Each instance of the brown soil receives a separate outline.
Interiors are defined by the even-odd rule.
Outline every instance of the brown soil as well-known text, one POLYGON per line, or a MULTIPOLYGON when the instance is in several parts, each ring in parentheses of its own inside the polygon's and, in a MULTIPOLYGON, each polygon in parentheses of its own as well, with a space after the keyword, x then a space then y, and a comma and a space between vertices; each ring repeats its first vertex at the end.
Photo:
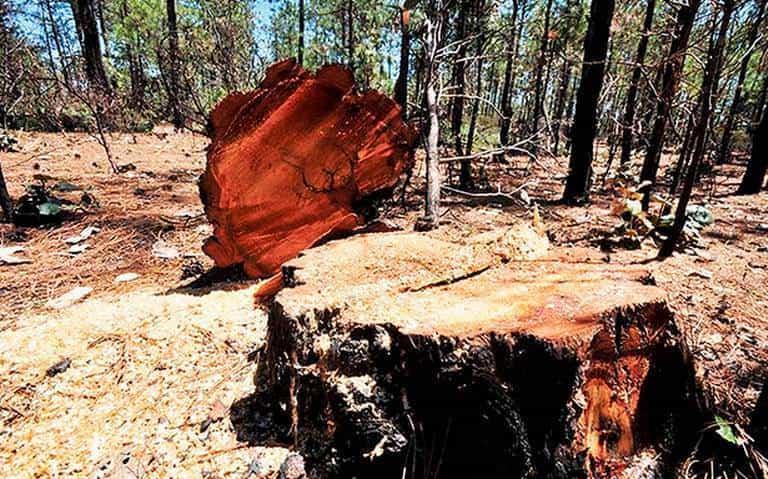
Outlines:
MULTIPOLYGON (((100 145, 87 134, 16 133, 23 151, 0 154, 0 159, 13 197, 21 196, 25 184, 34 183, 33 175, 41 173, 82 186, 99 201, 99 209, 77 215, 55 228, 17 228, 0 224, 0 246, 23 246, 31 263, 0 267, 0 414, 3 449, 0 464, 15 464, 12 476, 87 475, 106 460, 136 449, 149 450, 151 441, 121 442, 82 456, 70 470, 46 451, 56 450, 58 425, 66 425, 69 431, 93 427, 82 419, 68 421, 57 409, 76 396, 73 408, 92 410, 109 401, 130 402, 126 395, 105 396, 80 380, 90 373, 84 365, 97 360, 106 368, 115 363, 113 353, 99 358, 89 344, 104 344, 101 336, 113 334, 135 336, 144 317, 149 325, 171 319, 182 327, 191 311, 213 310, 198 290, 176 290, 182 306, 168 310, 165 294, 193 280, 181 279, 185 269, 192 275, 213 265, 199 248, 212 231, 202 218, 196 181, 203 169, 207 138, 158 130, 149 134, 123 134, 112 137, 112 148, 118 164, 133 164, 137 169, 118 175, 111 174, 100 145), (16 338, 35 337, 47 325, 62 324, 45 338, 68 331, 71 324, 97 325, 106 321, 92 311, 96 308, 108 314, 140 322, 105 322, 111 326, 78 335, 74 345, 62 340, 33 362, 26 357, 44 342, 28 343, 16 338), (63 312, 47 308, 46 303, 79 285, 94 288, 86 301, 63 312), (86 242, 91 246, 80 254, 70 256, 65 240, 91 224, 102 230, 86 242), (73 357, 71 369, 53 378, 45 377, 45 370, 56 357, 73 357), (158 240, 180 251, 177 259, 161 259, 151 251, 158 240), (18 438, 31 437, 43 428, 51 435, 49 442, 29 443, 21 449, 18 438), (129 272, 140 274, 134 282, 114 283, 115 276, 129 272)), ((568 250, 573 246, 588 248, 590 259, 624 267, 643 263, 669 297, 669 302, 693 350, 698 375, 716 411, 728 418, 745 425, 768 373, 768 247, 768 193, 746 197, 732 197, 744 165, 730 165, 716 170, 716 176, 697 192, 693 202, 707 204, 717 221, 702 233, 706 246, 696 255, 680 253, 663 262, 653 261, 656 250, 648 245, 642 250, 605 253, 593 245, 594 238, 617 222, 610 212, 616 190, 601 187, 602 159, 597 164, 596 193, 587 207, 567 207, 552 203, 562 192, 566 160, 542 159, 532 164, 520 156, 507 165, 487 164, 485 170, 491 186, 508 192, 523 186, 533 201, 540 202, 539 211, 554 245, 568 250)), ((520 206, 475 205, 470 199, 447 195, 443 227, 429 236, 454 240, 532 219, 532 208, 520 206)), ((237 323, 252 305, 245 283, 213 286, 213 292, 239 302, 237 315, 218 309, 214 315, 223 336, 239 335, 237 323), (241 289, 225 293, 221 289, 241 289)), ((404 208, 390 203, 383 217, 410 230, 420 213, 420 165, 404 208)), ((262 342, 264 331, 259 329, 235 354, 223 347, 208 360, 236 370, 249 350, 262 342)), ((182 448, 163 463, 157 454, 138 454, 146 464, 168 471, 192 457, 182 448)), ((151 359, 142 367, 150 382, 176 373, 151 359)), ((238 440, 228 420, 218 423, 227 437, 227 450, 249 445, 238 440)), ((244 475, 255 452, 249 451, 231 463, 235 474, 244 475)), ((94 440, 107 442, 124 423, 139 420, 130 413, 94 440)), ((244 373, 238 390, 221 399, 228 404, 252 386, 244 373)), ((194 447, 200 456, 215 452, 216 446, 200 440, 194 447)), ((134 341, 135 355, 126 357, 127 364, 141 364, 134 359, 149 346, 134 341)), ((188 394, 188 385, 168 386, 165 395, 188 394)), ((150 393, 129 400, 153 403, 150 393)), ((194 363, 199 357, 194 353, 177 364, 194 363)), ((206 413, 200 412, 191 421, 203 421, 206 413)), ((61 193, 78 199, 80 193, 61 193)), ((153 436, 162 434, 148 426, 153 436)))

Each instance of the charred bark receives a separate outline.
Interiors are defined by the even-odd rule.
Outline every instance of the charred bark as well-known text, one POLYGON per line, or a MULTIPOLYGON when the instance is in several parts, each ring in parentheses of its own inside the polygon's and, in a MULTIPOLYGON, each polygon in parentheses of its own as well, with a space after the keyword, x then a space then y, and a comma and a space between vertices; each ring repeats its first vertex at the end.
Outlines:
POLYGON ((408 107, 408 84, 409 68, 410 46, 410 31, 409 26, 410 14, 410 10, 403 8, 400 11, 401 40, 400 51, 400 61, 398 71, 398 76, 395 83, 394 92, 394 100, 400 104, 402 117, 407 119, 408 107))
POLYGON ((538 262, 544 251, 530 243, 532 236, 519 230, 490 240, 470 239, 463 247, 410 233, 372 235, 331 243, 285 265, 286 288, 274 300, 269 314, 267 354, 257 382, 265 404, 272 404, 285 432, 307 457, 315 478, 342 477, 483 478, 636 478, 636 464, 652 456, 655 470, 670 468, 699 425, 692 399, 693 372, 660 289, 637 282, 644 272, 561 262, 554 256, 538 262), (414 268, 413 256, 423 260, 414 268))
POLYGON ((95 87, 99 89, 106 94, 111 94, 111 87, 106 74, 104 66, 101 45, 101 40, 98 26, 96 7, 94 0, 70 0, 73 15, 79 35, 78 34, 87 77, 89 82, 95 87))
POLYGON ((582 75, 576 102, 576 112, 571 133, 572 145, 569 166, 569 172, 563 197, 566 203, 579 203, 588 200, 592 174, 593 146, 597 124, 596 114, 598 101, 603 82, 610 30, 615 4, 614 0, 593 0, 591 6, 589 24, 584 43, 584 53, 582 75))
POLYGON ((759 125, 752 138, 752 153, 737 193, 743 195, 759 193, 764 186, 766 173, 768 169, 768 106, 765 106, 762 117, 759 125))

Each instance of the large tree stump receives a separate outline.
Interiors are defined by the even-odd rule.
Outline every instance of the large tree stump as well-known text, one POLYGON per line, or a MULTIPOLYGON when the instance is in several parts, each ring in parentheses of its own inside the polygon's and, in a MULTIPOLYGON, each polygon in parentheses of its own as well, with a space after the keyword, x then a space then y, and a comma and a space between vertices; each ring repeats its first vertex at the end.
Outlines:
POLYGON ((220 268, 242 263, 249 277, 268 277, 278 272, 281 265, 300 251, 328 238, 352 231, 364 224, 373 199, 396 184, 402 172, 412 164, 415 134, 401 119, 400 108, 394 101, 375 91, 356 93, 351 71, 338 65, 324 67, 315 74, 305 71, 291 59, 270 66, 260 87, 248 93, 232 93, 216 106, 210 117, 212 140, 208 153, 206 169, 200 181, 201 196, 207 216, 214 226, 214 234, 203 247, 220 268))
POLYGON ((662 291, 643 280, 649 277, 641 270, 596 264, 571 263, 545 251, 537 240, 520 229, 491 238, 476 238, 460 246, 414 233, 388 233, 358 236, 312 249, 283 267, 286 286, 274 299, 270 312, 266 360, 260 372, 259 386, 282 414, 286 429, 306 455, 315 477, 474 477, 493 478, 654 477, 672 464, 682 423, 691 420, 694 409, 689 406, 693 378, 662 291))

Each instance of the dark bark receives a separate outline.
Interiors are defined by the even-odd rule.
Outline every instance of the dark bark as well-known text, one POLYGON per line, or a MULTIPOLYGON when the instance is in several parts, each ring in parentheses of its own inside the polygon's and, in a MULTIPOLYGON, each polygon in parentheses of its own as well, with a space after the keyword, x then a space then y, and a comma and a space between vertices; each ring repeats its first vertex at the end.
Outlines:
POLYGON ((172 117, 172 122, 175 128, 180 129, 184 127, 185 121, 181 108, 180 73, 180 58, 177 23, 176 6, 176 0, 166 0, 167 16, 169 40, 169 74, 168 89, 169 107, 172 117))
POLYGON ((402 107, 401 111, 403 118, 407 118, 408 84, 409 63, 410 49, 410 32, 409 28, 410 10, 404 9, 400 9, 400 16, 401 36, 400 55, 400 59, 398 75, 394 89, 394 98, 402 107))
POLYGON ((0 163, 0 209, 3 214, 4 220, 8 222, 13 222, 13 202, 8 191, 2 169, 2 165, 0 163))
POLYGON ((768 166, 768 105, 765 105, 762 118, 757 129, 753 134, 752 149, 752 153, 737 193, 743 195, 759 193, 763 187, 768 166))
POLYGON ((297 55, 298 59, 298 64, 303 65, 304 60, 305 38, 304 40, 305 30, 305 4, 304 0, 299 0, 299 10, 298 14, 299 18, 298 49, 297 55))
POLYGON ((353 0, 348 0, 346 7, 346 20, 347 24, 346 28, 347 34, 347 48, 348 66, 354 73, 355 69, 355 52, 354 29, 353 0))
POLYGON ((659 257, 667 257, 671 255, 683 230, 686 220, 686 211, 698 172, 699 166, 703 159, 707 128, 709 125, 713 99, 717 86, 720 73, 728 29, 735 4, 735 0, 725 0, 717 40, 709 53, 700 93, 700 106, 696 125, 693 132, 691 160, 687 170, 682 192, 676 208, 675 219, 670 234, 659 251, 659 257))
POLYGON ((568 16, 564 36, 562 40, 563 48, 563 61, 557 94, 554 103, 553 126, 554 142, 553 151, 554 155, 558 155, 561 138, 563 118, 563 114, 566 107, 567 98, 570 84, 572 80, 573 67, 573 63, 568 53, 568 47, 573 33, 580 18, 580 8, 577 2, 573 0, 569 0, 566 13, 568 16), (578 11, 579 15, 575 15, 578 11))
POLYGON ((569 165, 569 172, 564 193, 563 200, 568 203, 584 202, 588 197, 592 173, 593 147, 597 121, 596 114, 598 101, 603 82, 610 30, 615 4, 614 0, 592 0, 588 28, 584 43, 584 52, 582 74, 576 101, 576 111, 571 136, 573 141, 569 165))
POLYGON ((641 172, 640 182, 650 182, 643 199, 643 209, 647 210, 651 192, 655 184, 668 121, 680 80, 692 28, 701 0, 692 0, 687 4, 681 4, 677 14, 675 36, 670 46, 669 54, 665 63, 660 96, 657 102, 656 115, 653 129, 641 172))
POLYGON ((532 130, 534 133, 540 131, 540 124, 543 114, 543 98, 545 93, 544 76, 544 71, 549 50, 549 46, 551 13, 553 0, 547 0, 545 9, 543 30, 540 42, 539 55, 537 59, 534 89, 534 98, 533 113, 532 130))
MULTIPOLYGON (((743 88, 753 51, 751 50, 743 57, 739 68, 739 72, 733 98, 724 121, 723 133, 717 158, 717 163, 722 164, 727 163, 730 158, 732 136, 736 117, 741 107, 742 101, 743 88)), ((757 9, 756 15, 747 38, 748 48, 754 48, 759 32, 759 28, 762 22, 765 12, 766 0, 760 0, 757 9)))
MULTIPOLYGON (((476 43, 476 54, 477 62, 476 66, 475 97, 472 104, 472 108, 466 143, 465 154, 469 155, 472 151, 480 104, 480 98, 482 94, 482 83, 484 62, 482 57, 484 49, 485 40, 484 3, 482 0, 477 3, 476 13, 478 36, 476 43)), ((474 188, 471 167, 471 160, 461 160, 460 181, 461 187, 466 190, 474 188)))
POLYGON ((70 3, 72 9, 73 15, 79 35, 79 41, 81 46, 83 59, 85 63, 86 76, 90 84, 99 89, 106 94, 111 94, 111 88, 104 68, 101 45, 101 40, 98 26, 96 6, 94 0, 71 0, 70 3))
POLYGON ((644 65, 654 13, 656 5, 656 0, 648 0, 646 8, 643 26, 643 31, 638 46, 635 64, 627 93, 626 108, 622 123, 621 160, 622 165, 628 163, 630 159, 633 143, 633 134, 638 90, 644 65))
POLYGON ((464 155, 463 148, 463 141, 461 133, 461 127, 463 122, 464 96, 466 92, 466 61, 464 57, 466 56, 466 22, 470 12, 469 8, 472 3, 468 0, 462 0, 458 16, 457 35, 456 41, 460 42, 456 53, 457 58, 454 64, 452 73, 455 96, 452 100, 451 105, 451 128, 456 154, 460 156, 464 155))
MULTIPOLYGON (((509 144, 509 132, 513 114, 511 102, 511 96, 514 85, 514 77, 513 72, 519 49, 519 39, 520 35, 515 33, 519 23, 521 29, 523 21, 518 21, 518 12, 520 8, 520 1, 514 0, 512 10, 512 24, 510 28, 511 35, 508 42, 505 66, 504 80, 501 93, 501 108, 503 115, 500 125, 500 142, 503 147, 509 144)), ((524 17, 524 11, 526 2, 524 1, 522 6, 523 10, 520 18, 524 17)))

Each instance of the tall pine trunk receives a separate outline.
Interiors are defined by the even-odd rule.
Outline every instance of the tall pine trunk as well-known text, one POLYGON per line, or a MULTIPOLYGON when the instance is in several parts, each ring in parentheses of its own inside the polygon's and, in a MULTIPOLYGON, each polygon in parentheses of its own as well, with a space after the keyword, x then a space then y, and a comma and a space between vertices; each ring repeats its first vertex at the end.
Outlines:
POLYGON ((101 45, 101 39, 97 19, 97 9, 94 0, 69 0, 77 29, 83 58, 85 65, 86 76, 90 84, 99 89, 105 94, 111 94, 111 89, 104 66, 101 45))
POLYGON ((707 128, 709 126, 713 100, 718 84, 727 34, 736 0, 724 0, 719 32, 714 46, 709 53, 700 92, 700 105, 696 125, 693 132, 691 160, 686 174, 682 192, 676 208, 675 219, 669 236, 662 246, 659 252, 659 257, 667 257, 671 255, 685 225, 686 219, 686 211, 698 173, 699 166, 703 159, 707 128))
POLYGON ((565 203, 579 203, 588 199, 592 173, 593 147, 597 124, 596 111, 604 77, 611 25, 615 4, 615 0, 592 0, 588 28, 584 43, 584 52, 582 72, 576 103, 576 111, 571 135, 572 145, 569 166, 569 172, 563 197, 565 203))
POLYGON ((437 52, 439 48, 443 21, 442 2, 438 0, 432 0, 428 8, 428 17, 426 21, 426 36, 424 46, 425 77, 424 81, 425 91, 424 97, 428 118, 428 125, 425 149, 426 153, 426 181, 425 214, 420 223, 420 229, 432 229, 439 225, 440 211, 441 175, 440 175, 438 143, 439 139, 439 117, 436 84, 438 80, 437 52))
POLYGON ((543 114, 543 98, 545 93, 544 76, 544 70, 547 66, 546 61, 548 54, 549 46, 551 13, 553 0, 546 0, 546 4, 544 16, 544 24, 542 33, 537 61, 534 88, 534 103, 533 108, 532 131, 535 133, 541 129, 541 121, 543 114))
POLYGON ((743 88, 755 44, 765 12, 767 0, 760 0, 757 9, 755 18, 752 25, 747 39, 749 51, 743 57, 739 68, 739 72, 733 98, 724 121, 723 133, 717 158, 717 163, 722 164, 728 162, 730 158, 732 136, 735 122, 736 116, 741 106, 742 100, 743 88))
POLYGON ((516 60, 515 55, 514 47, 516 35, 516 27, 519 4, 518 0, 513 0, 511 18, 510 33, 506 46, 505 65, 504 76, 501 93, 501 106, 502 118, 500 124, 499 140, 502 146, 507 146, 509 143, 509 133, 512 113, 511 98, 510 100, 512 85, 512 74, 516 60))
POLYGON ((664 68, 662 80, 662 90, 657 103, 654 125, 641 172, 640 181, 650 183, 644 195, 642 204, 644 211, 648 208, 651 192, 655 184, 668 121, 679 84, 691 31, 701 0, 691 0, 686 4, 680 4, 676 20, 676 30, 664 68))
POLYGON ((169 72, 168 91, 169 107, 172 117, 172 122, 175 128, 180 129, 184 127, 185 122, 181 107, 180 74, 180 57, 177 25, 176 4, 176 0, 166 0, 167 17, 169 41, 169 72))
POLYGON ((656 5, 656 0, 648 0, 646 7, 642 34, 638 46, 635 64, 627 93, 625 112, 622 123, 621 157, 620 161, 622 165, 628 163, 630 159, 633 143, 633 136, 635 117, 637 98, 643 68, 648 47, 650 32, 652 26, 654 13, 656 5))
POLYGON ((466 87, 466 35, 466 22, 470 12, 470 0, 461 0, 456 36, 459 43, 456 55, 457 60, 454 63, 452 74, 455 94, 451 103, 451 130, 453 137, 454 145, 457 155, 463 156, 463 141, 461 133, 461 129, 463 121, 464 99, 466 87))

